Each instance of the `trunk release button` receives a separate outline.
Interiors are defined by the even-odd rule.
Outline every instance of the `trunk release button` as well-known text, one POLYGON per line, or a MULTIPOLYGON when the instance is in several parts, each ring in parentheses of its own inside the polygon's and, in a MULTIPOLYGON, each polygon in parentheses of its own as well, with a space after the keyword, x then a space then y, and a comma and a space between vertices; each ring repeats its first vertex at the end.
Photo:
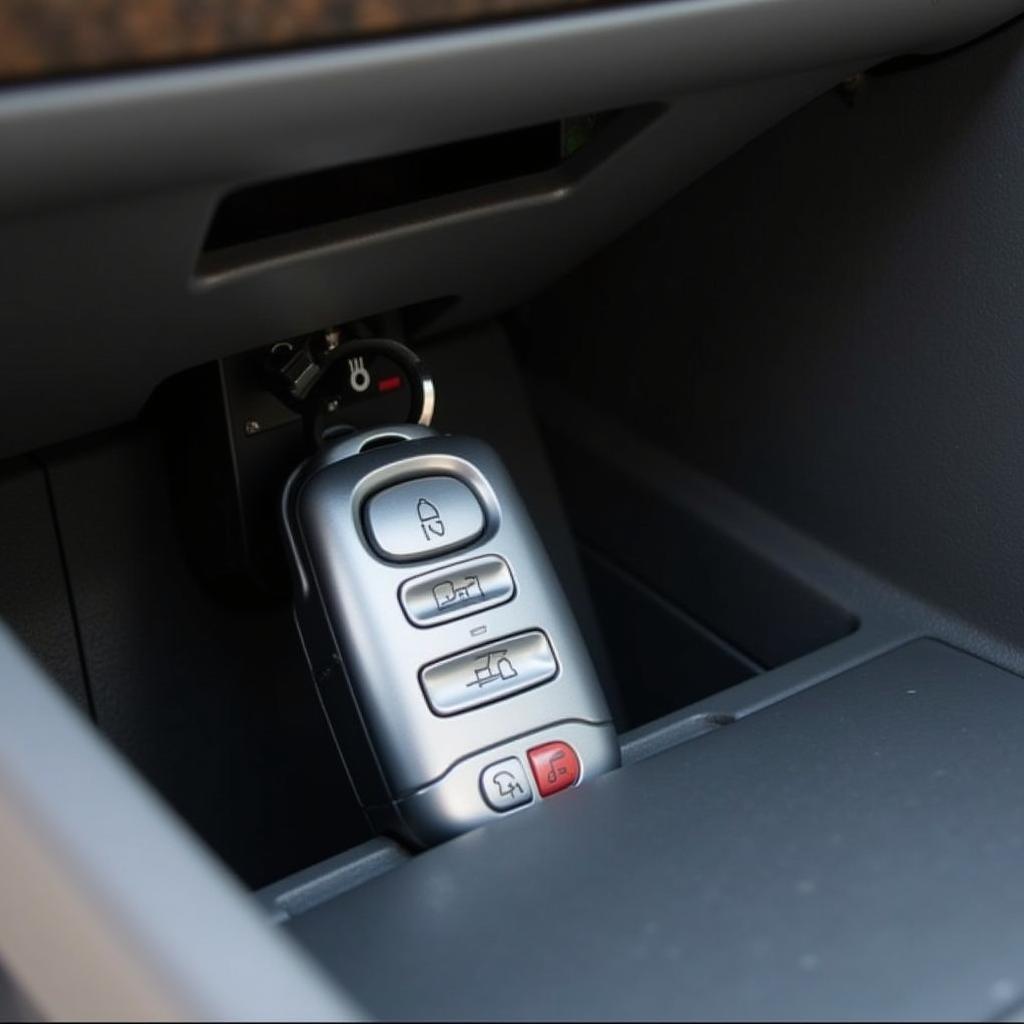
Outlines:
POLYGON ((562 741, 554 741, 528 750, 528 756, 539 793, 542 797, 546 797, 576 784, 580 780, 581 768, 578 756, 572 746, 562 741))
POLYGON ((548 681, 558 673, 558 665, 547 637, 538 629, 487 644, 428 665, 421 669, 420 680, 427 700, 434 712, 442 716, 453 715, 497 700, 548 681))

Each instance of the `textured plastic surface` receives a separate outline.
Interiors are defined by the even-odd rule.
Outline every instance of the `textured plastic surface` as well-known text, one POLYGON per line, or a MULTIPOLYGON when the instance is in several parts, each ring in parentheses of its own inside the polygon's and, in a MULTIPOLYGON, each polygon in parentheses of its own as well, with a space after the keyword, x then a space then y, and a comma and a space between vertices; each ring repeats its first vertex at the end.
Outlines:
POLYGON ((1024 887, 1020 871, 1024 810, 1018 797, 1024 761, 1019 724, 1024 717, 1024 680, 935 642, 920 640, 720 730, 422 855, 404 867, 290 922, 290 931, 380 1016, 482 1019, 633 1018, 982 1018, 1005 1011, 1024 994, 1024 887))

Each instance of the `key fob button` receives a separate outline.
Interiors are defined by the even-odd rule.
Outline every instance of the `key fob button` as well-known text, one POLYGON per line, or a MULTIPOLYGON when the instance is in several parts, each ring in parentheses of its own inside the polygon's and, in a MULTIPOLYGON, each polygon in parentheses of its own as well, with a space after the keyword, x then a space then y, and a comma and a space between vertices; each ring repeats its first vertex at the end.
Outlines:
POLYGON ((580 761, 573 747, 563 741, 554 741, 528 750, 528 756, 539 793, 543 798, 573 786, 579 781, 581 773, 580 761))
POLYGON ((485 523, 484 512, 475 494, 465 483, 448 476, 428 476, 390 486, 369 499, 365 505, 364 519, 367 536, 376 553, 388 560, 402 562, 428 559, 466 546, 483 534, 485 523))
POLYGON ((558 671, 558 665, 547 637, 538 630, 496 641, 425 666, 420 673, 422 688, 432 711, 441 716, 454 715, 531 688, 554 678, 558 671))
POLYGON ((432 571, 404 582, 398 596, 409 622, 419 627, 429 627, 491 608, 511 600, 515 592, 515 586, 507 563, 499 556, 487 556, 432 571))
POLYGON ((483 770, 480 777, 480 788, 486 802, 492 809, 501 813, 531 802, 533 798, 531 787, 528 778, 521 762, 518 757, 510 757, 490 765, 483 770))

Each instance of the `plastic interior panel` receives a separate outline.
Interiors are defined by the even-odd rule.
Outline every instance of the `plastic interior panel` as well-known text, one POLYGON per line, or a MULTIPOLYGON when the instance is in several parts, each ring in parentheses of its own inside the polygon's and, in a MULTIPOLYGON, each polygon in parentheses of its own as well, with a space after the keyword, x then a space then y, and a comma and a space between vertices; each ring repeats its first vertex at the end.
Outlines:
MULTIPOLYGON (((36 215, 0 224, 0 242, 8 257, 8 289, 18 299, 0 309, 9 370, 0 386, 0 457, 132 418, 159 381, 199 362, 362 316, 450 296, 462 297, 435 326, 470 322, 508 307, 559 275, 754 134, 833 84, 844 72, 840 69, 701 94, 674 104, 626 146, 573 186, 408 222, 402 213, 358 238, 332 241, 199 282, 192 273, 207 224, 220 193, 252 175, 288 172, 294 164, 273 165, 240 151, 227 162, 241 177, 200 185, 133 187, 121 195, 54 212, 41 203, 36 215), (35 374, 48 365, 44 388, 53 400, 44 407, 27 397, 42 387, 35 374)), ((200 154, 215 143, 193 138, 224 85, 216 83, 198 112, 180 96, 142 114, 123 109, 123 121, 93 124, 93 131, 132 134, 122 145, 141 150, 146 125, 182 123, 181 151, 200 154)), ((263 96, 228 89, 216 146, 233 137, 223 125, 245 122, 244 110, 263 96)), ((441 99, 419 118, 402 119, 404 144, 413 145, 421 125, 441 130, 438 111, 470 107, 462 98, 447 105, 441 99)), ((269 132, 276 160, 309 151, 310 140, 281 138, 281 124, 251 125, 255 137, 269 132)), ((332 97, 376 95, 382 81, 337 82, 331 77, 307 86, 332 97)), ((392 125, 391 112, 410 108, 403 92, 381 110, 363 113, 357 124, 392 125)), ((41 138, 53 141, 77 132, 86 118, 82 111, 74 127, 43 117, 37 126, 41 138)), ((350 136, 340 129, 338 111, 326 110, 319 128, 326 137, 359 141, 359 127, 350 136)), ((312 94, 303 90, 306 103, 288 124, 306 124, 312 115, 312 94)), ((48 158, 83 166, 88 154, 50 151, 48 158)), ((412 94, 432 91, 437 75, 407 84, 412 94)), ((12 150, 17 144, 4 120, 0 95, 0 126, 12 150)), ((185 167, 185 176, 227 172, 185 167)), ((269 105, 279 110, 287 89, 269 105)))
POLYGON ((34 461, 19 460, 6 466, 0 482, 0 618, 31 649, 43 667, 86 712, 90 711, 90 699, 81 663, 71 603, 67 591, 63 554, 54 519, 46 470, 34 461))
MULTIPOLYGON (((641 436, 615 416, 595 409, 552 384, 533 381, 540 418, 565 494, 581 483, 587 489, 596 477, 628 494, 636 488, 647 495, 646 503, 662 521, 701 523, 717 532, 718 541, 744 557, 798 581, 809 591, 856 615, 859 624, 853 633, 637 729, 623 738, 624 761, 639 760, 715 728, 720 723, 748 715, 918 636, 933 636, 1016 671, 1024 667, 1019 651, 953 614, 895 586, 801 532, 734 491, 689 467, 669 450, 641 436)), ((678 545, 676 535, 654 533, 646 520, 647 544, 635 546, 630 535, 604 530, 601 541, 620 566, 641 578, 649 571, 651 552, 659 553, 655 567, 668 581, 680 580, 679 559, 687 557, 688 547, 678 545)), ((755 602, 752 617, 735 618, 741 637, 751 636, 748 623, 764 623, 764 608, 755 602)), ((587 506, 597 520, 588 525, 600 532, 605 505, 587 506)), ((698 605, 707 625, 708 604, 698 605)))
POLYGON ((517 1019, 589 1018, 806 1019, 855 1018, 983 1018, 1009 1010, 1024 994, 1024 884, 1019 870, 1024 814, 1018 795, 1024 761, 1018 726, 1024 714, 1024 680, 935 642, 919 640, 723 729, 597 780, 589 787, 428 852, 411 863, 290 922, 287 927, 323 964, 382 1016, 517 1019))
POLYGON ((560 285, 530 315, 538 372, 558 376, 580 396, 616 394, 609 407, 637 432, 879 576, 962 619, 955 642, 1015 671, 1024 672, 1024 563, 1018 556, 1024 509, 1020 384, 1024 369, 1019 326, 1024 316, 1018 257, 1024 241, 1018 182, 1024 177, 1024 19, 981 41, 927 63, 902 62, 868 75, 850 96, 824 95, 725 162, 560 285), (617 362, 627 335, 631 360, 617 362))
POLYGON ((367 839, 370 834, 336 756, 305 668, 284 593, 278 603, 248 606, 227 603, 203 588, 184 560, 160 436, 140 424, 68 450, 46 453, 84 654, 98 727, 249 886, 260 886, 367 839))
MULTIPOLYGON (((695 522, 718 533, 718 542, 746 553, 746 564, 758 564, 855 616, 859 624, 855 632, 763 675, 766 686, 780 674, 803 676, 808 665, 826 667, 835 660, 832 651, 860 647, 859 636, 870 632, 887 647, 895 640, 928 634, 1014 671, 1024 672, 1024 654, 995 635, 893 583, 773 514, 741 493, 693 468, 662 443, 645 437, 616 415, 617 409, 599 410, 557 386, 535 380, 536 408, 558 470, 563 493, 574 487, 573 479, 591 487, 593 474, 601 474, 625 489, 638 487, 655 509, 659 521, 674 522, 667 508, 676 510, 680 522, 695 522)), ((629 532, 605 533, 605 550, 610 536, 626 542, 613 548, 616 561, 642 578, 654 552, 660 552, 659 571, 689 553, 673 534, 650 533, 650 545, 637 545, 629 532)), ((762 622, 764 609, 755 602, 746 607, 757 619, 741 616, 736 623, 762 622)), ((737 590, 732 608, 744 608, 744 595, 737 590)), ((707 605, 701 611, 707 625, 707 605)), ((757 686, 757 679, 740 687, 757 686)), ((749 632, 744 624, 739 635, 749 632)))
POLYGON ((275 923, 280 923, 346 891, 364 884, 371 879, 407 863, 410 853, 391 838, 376 837, 349 850, 287 877, 259 891, 257 897, 275 923))
POLYGON ((591 594, 606 627, 603 633, 618 681, 625 714, 617 724, 620 732, 659 718, 760 673, 765 670, 670 601, 586 546, 581 551, 591 594))
POLYGON ((41 673, 6 629, 0 627, 0 857, 5 869, 0 878, 0 959, 45 1019, 102 1019, 338 1020, 362 1017, 362 1010, 329 983, 309 960, 272 930, 240 886, 97 733, 89 721, 41 673))
POLYGON ((672 0, 541 19, 205 66, 7 89, 0 96, 0 127, 10 158, 0 170, 0 243, 10 301, 0 315, 8 362, 0 393, 0 454, 13 454, 132 417, 156 383, 183 367, 334 322, 451 295, 464 298, 443 323, 470 322, 536 292, 743 143, 852 71, 895 53, 942 48, 981 32, 1021 11, 1021 0, 961 0, 935 6, 907 0, 672 0), (369 236, 305 251, 198 285, 192 273, 211 214, 224 194, 248 183, 542 122, 547 119, 681 96, 645 131, 573 187, 410 224, 399 218, 369 236))
POLYGON ((574 438, 550 447, 570 519, 583 541, 617 563, 628 567, 642 580, 679 607, 687 611, 758 665, 775 668, 855 631, 859 620, 837 601, 809 585, 783 563, 766 558, 727 532, 712 514, 666 499, 666 480, 645 471, 650 461, 627 462, 617 453, 574 438))

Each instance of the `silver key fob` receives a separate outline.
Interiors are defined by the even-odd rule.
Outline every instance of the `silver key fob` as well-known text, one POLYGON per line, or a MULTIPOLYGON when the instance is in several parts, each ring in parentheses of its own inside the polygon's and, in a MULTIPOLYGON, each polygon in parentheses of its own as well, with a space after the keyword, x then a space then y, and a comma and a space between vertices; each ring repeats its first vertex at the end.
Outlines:
POLYGON ((479 440, 439 435, 425 427, 402 425, 344 438, 313 457, 294 474, 284 492, 283 515, 295 573, 296 617, 312 675, 348 773, 374 825, 419 845, 430 845, 568 789, 619 764, 618 739, 588 652, 543 546, 504 466, 491 448, 479 440))

